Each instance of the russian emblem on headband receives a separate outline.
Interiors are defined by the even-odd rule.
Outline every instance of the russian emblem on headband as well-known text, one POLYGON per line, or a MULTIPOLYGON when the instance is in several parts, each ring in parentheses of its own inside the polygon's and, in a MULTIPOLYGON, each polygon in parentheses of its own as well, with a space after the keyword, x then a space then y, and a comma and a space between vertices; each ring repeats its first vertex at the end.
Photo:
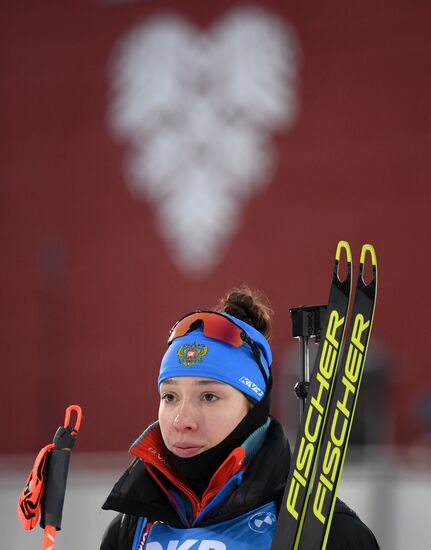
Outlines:
POLYGON ((203 358, 208 352, 208 346, 194 342, 191 344, 185 344, 180 347, 177 352, 177 355, 180 363, 189 366, 199 363, 203 362, 203 358))

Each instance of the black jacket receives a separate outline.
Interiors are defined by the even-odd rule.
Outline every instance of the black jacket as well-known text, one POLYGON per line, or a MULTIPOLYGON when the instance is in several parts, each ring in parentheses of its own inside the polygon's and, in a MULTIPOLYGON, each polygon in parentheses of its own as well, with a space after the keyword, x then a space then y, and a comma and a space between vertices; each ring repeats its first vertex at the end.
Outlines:
MULTIPOLYGON (((184 527, 164 492, 158 486, 147 471, 142 461, 136 458, 115 485, 102 508, 120 512, 109 526, 102 541, 101 550, 131 550, 137 520, 139 516, 147 517, 149 521, 162 521, 174 527, 184 527)), ((290 448, 281 426, 276 420, 272 419, 264 444, 252 461, 241 485, 231 493, 227 500, 215 516, 205 518, 200 525, 203 526, 231 519, 274 500, 280 505, 289 468, 290 458, 290 448)), ((343 503, 337 500, 327 546, 328 550, 378 550, 379 546, 373 534, 361 521, 356 514, 343 503)))

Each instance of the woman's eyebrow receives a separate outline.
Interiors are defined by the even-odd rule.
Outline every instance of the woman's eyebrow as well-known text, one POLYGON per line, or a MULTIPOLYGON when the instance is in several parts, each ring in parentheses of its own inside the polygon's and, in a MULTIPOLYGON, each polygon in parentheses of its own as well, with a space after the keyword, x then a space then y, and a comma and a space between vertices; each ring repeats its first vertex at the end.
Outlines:
POLYGON ((169 378, 161 382, 160 386, 162 386, 166 384, 169 385, 174 385, 178 384, 178 382, 172 378, 169 378))

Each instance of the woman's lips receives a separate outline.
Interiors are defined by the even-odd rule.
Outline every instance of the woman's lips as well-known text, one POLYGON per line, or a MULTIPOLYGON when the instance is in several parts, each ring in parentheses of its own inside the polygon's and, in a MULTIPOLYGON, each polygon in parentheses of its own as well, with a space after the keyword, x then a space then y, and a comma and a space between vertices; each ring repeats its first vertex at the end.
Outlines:
POLYGON ((181 443, 183 444, 178 444, 173 446, 173 451, 177 456, 185 458, 193 456, 200 453, 203 449, 203 446, 195 445, 191 444, 187 444, 181 443))

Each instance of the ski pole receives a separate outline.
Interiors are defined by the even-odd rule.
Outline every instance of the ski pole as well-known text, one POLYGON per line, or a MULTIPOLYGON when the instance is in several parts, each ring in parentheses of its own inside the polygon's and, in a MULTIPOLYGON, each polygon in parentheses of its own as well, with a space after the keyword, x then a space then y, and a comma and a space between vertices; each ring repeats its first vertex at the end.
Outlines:
POLYGON ((321 304, 316 306, 303 306, 290 309, 292 324, 292 336, 299 339, 300 345, 300 380, 296 384, 294 388, 296 394, 300 401, 300 419, 304 412, 310 379, 310 338, 315 336, 316 342, 320 341, 321 328, 327 307, 321 304))
POLYGON ((24 489, 20 496, 18 504, 18 515, 25 530, 33 529, 40 516, 40 525, 44 530, 42 550, 54 550, 56 531, 61 529, 63 508, 70 457, 80 427, 82 416, 81 408, 77 405, 70 405, 66 410, 64 424, 57 429, 53 439, 53 443, 46 446, 39 452, 24 489), (72 412, 75 412, 75 420, 71 421, 72 412))

